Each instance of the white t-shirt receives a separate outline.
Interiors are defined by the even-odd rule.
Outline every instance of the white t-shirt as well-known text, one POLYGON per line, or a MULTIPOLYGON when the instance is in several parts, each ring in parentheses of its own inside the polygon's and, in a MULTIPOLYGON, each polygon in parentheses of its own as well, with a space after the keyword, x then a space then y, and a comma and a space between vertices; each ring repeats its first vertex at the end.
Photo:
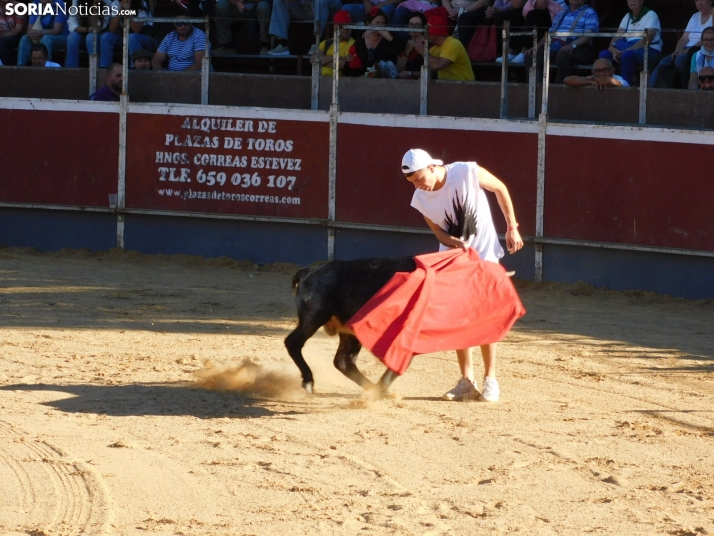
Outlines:
POLYGON ((619 81, 622 85, 622 87, 630 87, 630 85, 625 79, 620 76, 615 74, 614 76, 613 74, 613 78, 619 81))
MULTIPOLYGON (((442 187, 435 191, 415 190, 411 205, 433 222, 452 236, 456 236, 467 242, 468 246, 474 249, 483 260, 496 262, 504 256, 492 219, 489 205, 484 189, 480 187, 477 173, 478 167, 475 162, 456 162, 446 166, 446 179, 442 187)), ((440 245, 439 251, 449 250, 448 246, 440 245)))
MULTIPOLYGON (((629 32, 643 32, 649 29, 653 29, 657 30, 653 40, 652 41, 649 46, 657 51, 661 51, 662 47, 661 30, 661 25, 658 17, 654 11, 650 10, 642 17, 637 21, 633 23, 630 12, 622 19, 619 29, 629 32)), ((635 38, 627 38, 628 42, 634 42, 639 41, 641 37, 635 38)))
POLYGON ((685 33, 689 33, 689 40, 686 46, 688 48, 695 46, 701 39, 701 34, 702 30, 713 25, 712 13, 702 24, 701 19, 701 13, 697 11, 697 12, 693 14, 688 23, 685 30, 685 33))

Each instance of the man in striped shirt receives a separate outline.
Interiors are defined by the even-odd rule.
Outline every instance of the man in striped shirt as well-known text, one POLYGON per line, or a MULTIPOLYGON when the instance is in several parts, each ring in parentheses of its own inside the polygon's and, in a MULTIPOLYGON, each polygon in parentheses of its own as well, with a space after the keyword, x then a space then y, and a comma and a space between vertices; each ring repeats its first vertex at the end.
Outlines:
POLYGON ((153 70, 162 70, 164 61, 168 58, 168 71, 200 71, 206 48, 206 36, 204 32, 181 19, 186 17, 177 17, 175 24, 176 29, 164 38, 153 57, 152 62, 153 70))
MULTIPOLYGON (((555 83, 562 84, 564 79, 573 74, 575 65, 582 64, 590 64, 592 60, 592 37, 569 37, 565 38, 553 38, 550 53, 557 67, 557 71, 555 83)), ((549 32, 557 32, 590 33, 599 31, 599 20, 596 12, 586 4, 586 0, 570 0, 568 8, 556 14, 549 32)), ((535 56, 540 77, 544 62, 544 49, 545 36, 538 43, 537 51, 530 47, 525 54, 525 66, 530 68, 535 56)))

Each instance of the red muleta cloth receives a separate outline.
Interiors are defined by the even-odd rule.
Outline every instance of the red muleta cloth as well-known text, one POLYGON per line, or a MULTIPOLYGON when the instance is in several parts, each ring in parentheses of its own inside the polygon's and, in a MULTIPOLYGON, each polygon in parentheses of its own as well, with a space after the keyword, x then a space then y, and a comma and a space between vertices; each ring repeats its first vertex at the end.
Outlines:
POLYGON ((347 322, 362 345, 366 347, 391 370, 400 375, 407 370, 413 355, 473 347, 502 340, 518 318, 525 314, 525 310, 511 281, 503 267, 493 262, 482 261, 473 249, 466 250, 452 250, 415 257, 417 268, 412 273, 398 272, 347 322))

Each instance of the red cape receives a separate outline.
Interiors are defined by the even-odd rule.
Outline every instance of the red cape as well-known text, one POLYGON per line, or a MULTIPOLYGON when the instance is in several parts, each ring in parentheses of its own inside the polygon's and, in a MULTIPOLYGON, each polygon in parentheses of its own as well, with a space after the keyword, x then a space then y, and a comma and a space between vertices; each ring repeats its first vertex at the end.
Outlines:
POLYGON ((346 323, 351 328, 360 342, 385 363, 389 369, 400 375, 406 371, 413 355, 473 347, 502 340, 518 318, 525 314, 525 310, 504 268, 497 263, 482 261, 473 249, 466 251, 452 250, 415 257, 417 269, 412 273, 398 272, 346 323))

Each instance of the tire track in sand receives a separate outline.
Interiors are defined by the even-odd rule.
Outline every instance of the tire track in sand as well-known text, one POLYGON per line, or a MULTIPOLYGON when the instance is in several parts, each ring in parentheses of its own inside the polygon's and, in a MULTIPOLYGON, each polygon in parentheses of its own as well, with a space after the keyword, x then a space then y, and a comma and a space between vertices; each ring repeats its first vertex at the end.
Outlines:
POLYGON ((51 534, 55 536, 72 536, 86 534, 106 534, 111 531, 112 510, 108 491, 101 477, 91 468, 81 461, 73 460, 71 456, 41 438, 32 437, 10 424, 0 420, 0 497, 4 498, 0 503, 0 531, 38 534, 51 534))

